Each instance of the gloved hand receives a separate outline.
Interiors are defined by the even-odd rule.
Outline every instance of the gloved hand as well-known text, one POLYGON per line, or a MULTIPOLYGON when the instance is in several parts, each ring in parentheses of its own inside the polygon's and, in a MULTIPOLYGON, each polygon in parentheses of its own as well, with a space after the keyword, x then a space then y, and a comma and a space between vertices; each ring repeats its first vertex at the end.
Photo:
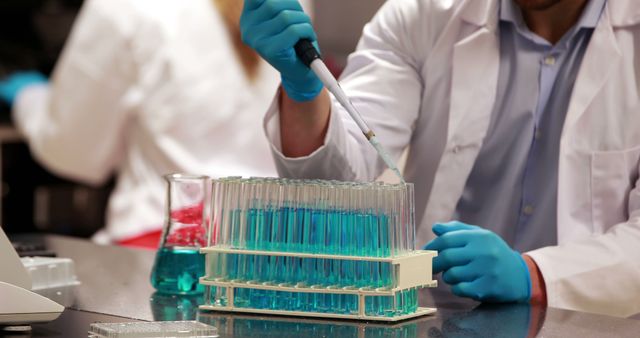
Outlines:
POLYGON ((437 250, 439 255, 433 260, 433 274, 443 272, 443 281, 452 286, 452 292, 459 296, 485 302, 520 302, 529 301, 531 292, 531 283, 529 271, 524 260, 521 255, 510 248, 497 234, 479 227, 457 222, 433 225, 433 232, 439 237, 425 245, 424 250, 437 250))
POLYGON ((258 52, 264 59, 280 72, 284 89, 291 98, 301 102, 313 100, 321 92, 323 85, 314 73, 299 60, 294 50, 295 44, 302 39, 307 39, 313 42, 317 49, 317 38, 312 26, 310 18, 305 13, 297 0, 246 0, 240 22, 241 33, 243 41, 258 52))
POLYGON ((32 85, 45 83, 47 82, 47 78, 39 72, 33 71, 28 71, 26 72, 17 72, 4 79, 0 80, 0 99, 4 101, 11 106, 12 106, 16 98, 21 91, 27 87, 32 85))

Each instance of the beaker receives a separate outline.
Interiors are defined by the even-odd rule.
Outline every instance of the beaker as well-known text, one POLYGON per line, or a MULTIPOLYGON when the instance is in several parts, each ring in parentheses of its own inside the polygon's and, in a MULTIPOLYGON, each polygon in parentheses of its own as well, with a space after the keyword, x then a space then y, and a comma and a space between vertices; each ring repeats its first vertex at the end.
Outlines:
POLYGON ((204 287, 199 284, 199 278, 205 274, 205 256, 199 253, 199 249, 206 245, 206 239, 208 223, 209 178, 205 176, 200 176, 180 174, 171 174, 164 177, 167 183, 165 222, 161 239, 151 275, 151 282, 158 292, 170 294, 195 294, 204 292, 204 287))

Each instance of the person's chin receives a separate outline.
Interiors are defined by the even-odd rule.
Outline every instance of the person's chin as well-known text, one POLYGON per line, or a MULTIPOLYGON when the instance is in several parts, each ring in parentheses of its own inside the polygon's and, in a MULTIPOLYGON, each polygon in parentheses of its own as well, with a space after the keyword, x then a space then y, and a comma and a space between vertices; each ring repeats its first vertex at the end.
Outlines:
POLYGON ((514 0, 521 8, 529 10, 545 10, 552 7, 560 2, 564 1, 566 0, 514 0))

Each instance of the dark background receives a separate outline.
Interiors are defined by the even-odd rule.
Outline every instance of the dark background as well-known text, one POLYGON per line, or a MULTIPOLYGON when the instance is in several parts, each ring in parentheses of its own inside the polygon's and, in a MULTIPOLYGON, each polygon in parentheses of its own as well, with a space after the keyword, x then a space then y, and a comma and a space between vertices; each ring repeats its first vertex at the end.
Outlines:
MULTIPOLYGON (((8 233, 43 231, 86 237, 94 233, 104 222, 104 209, 112 184, 97 188, 80 185, 51 175, 34 161, 29 152, 27 145, 22 142, 8 142, 2 144, 2 217, 0 223, 8 233)), ((35 69, 47 75, 51 73, 83 0, 0 0, 0 79, 16 71, 35 69)), ((7 126, 11 125, 11 114, 8 105, 0 102, 0 124, 7 126)))

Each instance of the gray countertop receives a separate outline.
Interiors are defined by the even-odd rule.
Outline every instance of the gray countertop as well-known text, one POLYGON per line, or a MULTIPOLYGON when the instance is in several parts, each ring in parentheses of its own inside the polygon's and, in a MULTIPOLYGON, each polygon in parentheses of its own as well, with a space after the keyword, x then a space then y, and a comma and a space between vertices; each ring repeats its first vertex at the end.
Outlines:
POLYGON ((432 290, 423 290, 420 302, 422 306, 435 306, 439 311, 434 315, 390 325, 370 322, 325 320, 223 313, 198 313, 197 307, 202 301, 202 296, 188 297, 165 296, 156 294, 148 281, 155 253, 151 251, 108 246, 98 246, 88 241, 64 237, 48 236, 20 236, 19 240, 42 241, 59 256, 72 258, 75 262, 78 278, 82 284, 67 290, 59 290, 52 296, 69 308, 60 319, 50 324, 34 326, 32 337, 85 337, 90 321, 124 321, 123 317, 139 320, 189 320, 196 319, 217 326, 221 337, 404 337, 524 337, 532 336, 549 337, 640 337, 640 321, 548 308, 533 307, 526 305, 496 305, 490 306, 452 296, 445 285, 432 290))

